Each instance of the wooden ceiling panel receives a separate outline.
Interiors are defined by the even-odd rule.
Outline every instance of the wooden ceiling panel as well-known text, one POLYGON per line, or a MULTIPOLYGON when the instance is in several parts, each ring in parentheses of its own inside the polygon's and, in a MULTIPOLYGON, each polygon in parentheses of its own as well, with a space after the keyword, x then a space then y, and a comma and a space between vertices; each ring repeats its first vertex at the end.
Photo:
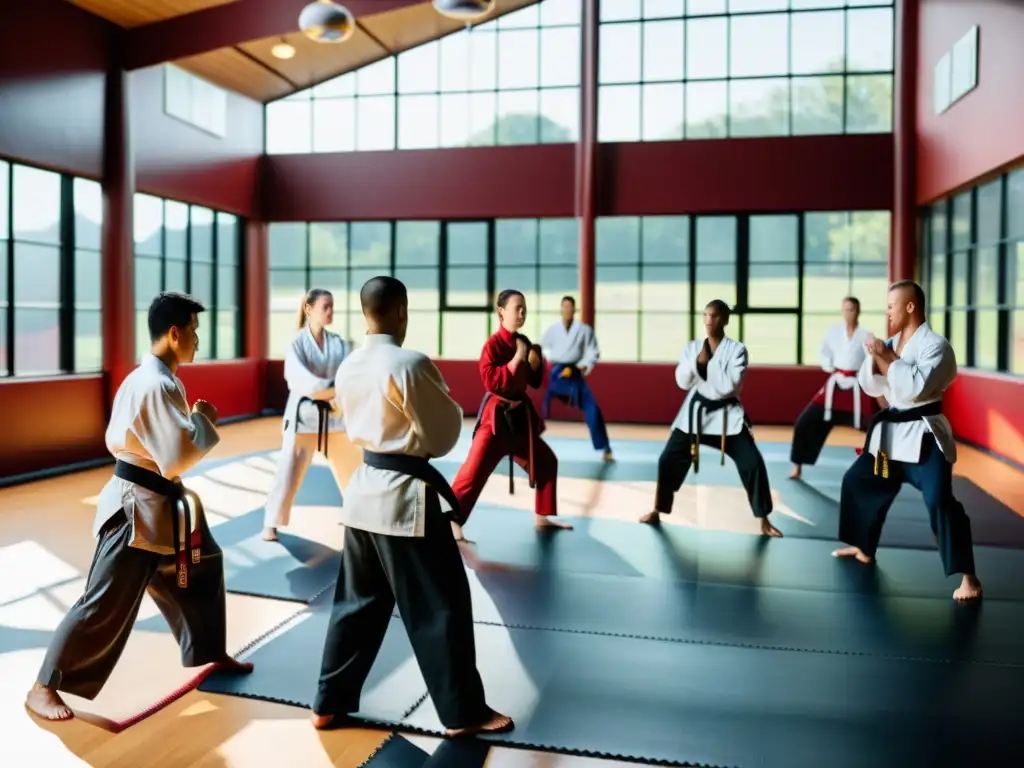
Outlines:
POLYGON ((238 0, 67 0, 73 4, 125 28, 137 27, 216 6, 236 2, 238 0))
POLYGON ((341 44, 322 44, 314 42, 300 32, 246 43, 238 46, 244 53, 262 62, 265 66, 277 71, 294 84, 294 89, 298 90, 333 77, 337 74, 355 69, 381 58, 389 53, 361 28, 357 27, 351 38, 341 44), (297 52, 292 59, 283 60, 274 57, 270 50, 283 40, 293 46, 297 52))
MULTIPOLYGON (((358 21, 368 31, 377 38, 393 53, 398 53, 439 38, 464 28, 464 24, 439 14, 429 2, 426 2, 389 12, 361 17, 358 21)), ((475 26, 539 1, 537 0, 497 0, 494 10, 487 16, 474 23, 475 26)))
POLYGON ((176 65, 214 84, 264 102, 277 99, 296 91, 295 87, 287 80, 267 69, 235 48, 226 48, 176 61, 176 65))

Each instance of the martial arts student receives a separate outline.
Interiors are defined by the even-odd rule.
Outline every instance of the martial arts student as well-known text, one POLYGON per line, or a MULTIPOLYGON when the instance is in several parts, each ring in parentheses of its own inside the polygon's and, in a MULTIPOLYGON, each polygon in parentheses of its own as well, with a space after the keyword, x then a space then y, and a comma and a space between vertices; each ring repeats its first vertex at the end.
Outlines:
POLYGON ((738 397, 748 366, 748 354, 744 344, 724 336, 731 311, 726 303, 716 298, 705 307, 703 317, 707 338, 689 342, 683 350, 675 374, 677 385, 688 393, 673 424, 671 435, 659 458, 654 509, 640 518, 641 523, 658 524, 661 514, 671 514, 675 494, 680 488, 692 464, 695 472, 699 471, 700 445, 720 449, 723 462, 727 454, 735 463, 755 517, 760 520, 762 534, 780 538, 783 534, 767 520, 774 509, 766 466, 754 440, 746 415, 738 397))
POLYGON ((168 622, 180 647, 183 666, 191 667, 214 663, 224 670, 243 674, 252 670, 252 664, 235 661, 226 651, 225 591, 222 572, 218 589, 212 592, 206 577, 201 584, 189 584, 189 570, 197 553, 195 537, 205 526, 198 525, 189 538, 191 504, 178 504, 183 492, 179 476, 197 464, 218 442, 216 408, 200 399, 190 410, 183 385, 176 375, 179 364, 191 363, 198 348, 198 317, 205 308, 186 294, 162 293, 151 304, 148 315, 152 351, 118 388, 104 441, 116 461, 114 474, 100 493, 92 531, 98 541, 83 595, 76 601, 55 631, 35 683, 27 696, 26 707, 43 718, 62 721, 74 716, 57 691, 92 700, 104 686, 124 648, 147 590, 168 622))
MULTIPOLYGON (((545 425, 528 395, 528 387, 539 388, 543 380, 543 362, 540 349, 517 331, 525 322, 527 310, 524 294, 516 290, 508 289, 501 292, 496 303, 500 327, 484 344, 479 362, 479 369, 485 392, 479 411, 468 456, 458 471, 451 485, 459 501, 463 523, 468 518, 488 479, 502 458, 508 457, 510 492, 514 491, 511 462, 517 462, 528 474, 530 487, 535 488, 535 527, 571 529, 571 524, 551 518, 557 514, 557 457, 541 436, 545 425)), ((453 520, 452 529, 458 543, 467 543, 461 525, 453 520)))
POLYGON ((277 541, 277 528, 287 526, 295 497, 317 451, 323 451, 342 495, 352 473, 361 461, 361 453, 345 434, 343 422, 333 412, 334 376, 339 366, 351 351, 351 343, 325 328, 333 322, 333 296, 328 290, 313 288, 304 298, 300 307, 298 321, 299 330, 286 352, 284 374, 289 390, 282 426, 283 441, 274 481, 265 506, 263 540, 277 541))
POLYGON ((342 516, 346 527, 340 569, 323 654, 321 673, 313 707, 313 725, 319 729, 345 725, 360 706, 361 691, 380 648, 396 602, 433 704, 449 736, 511 731, 513 720, 488 708, 477 666, 470 590, 462 559, 439 501, 441 495, 457 517, 458 503, 444 478, 428 461, 448 454, 459 440, 463 415, 436 367, 423 353, 402 348, 408 324, 408 300, 405 285, 391 277, 375 277, 364 285, 359 296, 369 329, 363 347, 353 352, 337 371, 337 400, 351 440, 363 449, 363 462, 351 477, 342 516))
POLYGON ((542 336, 541 345, 543 354, 550 364, 549 381, 543 404, 543 418, 549 418, 551 398, 555 397, 582 411, 588 428, 594 449, 603 452, 605 461, 613 461, 613 456, 603 415, 592 392, 586 382, 586 377, 595 367, 601 353, 592 327, 574 319, 576 306, 573 296, 564 296, 561 302, 561 320, 553 324, 542 336))
POLYGON ((857 381, 857 374, 865 358, 865 345, 869 332, 859 324, 860 302, 856 297, 848 296, 843 300, 842 311, 844 322, 831 327, 823 336, 819 353, 821 368, 831 375, 796 421, 791 450, 791 461, 794 466, 790 479, 800 479, 802 465, 814 465, 834 424, 848 425, 861 429, 863 400, 860 386, 857 381))
POLYGON ((885 342, 870 336, 866 343, 867 356, 857 375, 862 389, 871 397, 884 396, 889 405, 875 416, 867 431, 864 450, 844 475, 841 488, 839 539, 851 546, 833 551, 836 557, 853 557, 866 565, 873 562, 888 510, 905 482, 921 490, 946 574, 962 574, 962 582, 952 595, 960 603, 979 598, 983 592, 975 571, 970 521, 962 504, 954 497, 951 479, 958 452, 950 424, 942 412, 942 397, 957 375, 957 365, 953 349, 945 338, 933 331, 927 322, 924 291, 913 281, 895 282, 888 294, 888 328, 896 334, 885 342))

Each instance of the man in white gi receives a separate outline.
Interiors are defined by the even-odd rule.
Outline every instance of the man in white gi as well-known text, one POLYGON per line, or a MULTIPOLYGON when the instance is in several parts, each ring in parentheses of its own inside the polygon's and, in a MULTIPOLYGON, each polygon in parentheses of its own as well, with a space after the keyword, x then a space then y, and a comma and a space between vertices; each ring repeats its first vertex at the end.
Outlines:
POLYGON ((975 571, 970 521, 962 504, 954 497, 951 480, 958 449, 949 422, 942 413, 942 397, 957 375, 956 355, 946 339, 931 329, 926 319, 925 295, 921 287, 910 280, 893 284, 888 295, 889 328, 896 334, 885 342, 870 336, 866 343, 867 356, 858 374, 860 385, 869 396, 884 396, 890 405, 876 415, 869 427, 863 451, 844 476, 841 489, 839 539, 851 546, 833 551, 836 557, 852 557, 869 565, 874 559, 887 513, 905 481, 922 492, 946 574, 962 574, 961 584, 952 595, 959 603, 981 598, 982 588, 975 571))
POLYGON ((114 475, 100 493, 93 528, 98 541, 84 592, 55 631, 36 682, 27 695, 26 706, 37 715, 50 720, 66 720, 74 715, 58 694, 58 690, 92 700, 103 687, 123 651, 145 594, 149 593, 168 622, 180 646, 183 666, 191 667, 214 663, 228 672, 247 673, 253 664, 235 661, 226 651, 225 587, 220 552, 197 505, 195 530, 191 524, 193 510, 178 477, 197 464, 218 442, 215 407, 200 399, 190 410, 183 385, 176 375, 178 365, 192 362, 198 347, 198 316, 205 308, 186 294, 162 293, 151 303, 148 315, 152 351, 118 388, 105 438, 107 447, 116 460, 114 475))
POLYGON ((819 352, 820 365, 830 376, 796 421, 791 450, 791 461, 794 466, 790 479, 800 479, 803 465, 814 465, 833 426, 839 424, 861 428, 863 403, 861 388, 857 381, 857 373, 865 358, 865 343, 869 335, 868 330, 859 325, 860 303, 856 297, 848 296, 843 301, 842 311, 844 322, 831 327, 824 335, 819 352))
POLYGON ((585 379, 599 361, 600 350, 592 327, 574 319, 576 307, 574 297, 564 296, 561 302, 561 319, 546 330, 540 340, 543 354, 550 364, 549 381, 543 404, 543 418, 549 418, 551 398, 557 398, 582 412, 589 431, 594 449, 603 452, 605 461, 614 460, 603 415, 585 379))
POLYGON ((323 655, 321 674, 313 708, 313 724, 318 730, 346 725, 359 707, 361 691, 383 641, 396 602, 433 704, 450 737, 512 730, 512 719, 488 708, 476 662, 471 596, 462 558, 439 500, 442 496, 458 519, 458 501, 444 477, 428 461, 448 454, 458 442, 462 427, 462 409, 450 396, 440 372, 424 354, 402 348, 408 322, 408 300, 405 285, 391 277, 375 277, 363 286, 360 296, 368 331, 363 344, 340 365, 335 378, 336 402, 351 440, 363 449, 363 463, 352 475, 341 516, 346 527, 340 570, 323 655))

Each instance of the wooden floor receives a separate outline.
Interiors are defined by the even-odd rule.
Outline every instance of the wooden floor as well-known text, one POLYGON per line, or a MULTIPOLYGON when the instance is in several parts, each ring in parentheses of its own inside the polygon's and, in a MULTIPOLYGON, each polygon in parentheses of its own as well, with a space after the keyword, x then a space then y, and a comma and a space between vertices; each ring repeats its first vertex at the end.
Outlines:
MULTIPOLYGON (((68 700, 80 716, 69 723, 41 723, 23 709, 23 696, 38 671, 50 633, 82 591, 94 547, 90 532, 96 496, 110 474, 107 467, 0 491, 0 625, 13 630, 14 642, 0 644, 0 713, 7 732, 0 742, 0 766, 44 768, 85 765, 124 768, 259 768, 263 766, 352 767, 360 765, 386 737, 385 732, 364 730, 319 733, 310 727, 306 711, 281 705, 192 691, 137 725, 118 733, 111 732, 111 722, 134 715, 188 681, 196 670, 182 670, 170 634, 136 630, 111 680, 96 701, 68 700)), ((594 489, 595 482, 568 478, 559 492, 564 514, 578 514, 577 503, 593 516, 634 518, 649 508, 653 484, 626 484, 621 488, 594 489)), ((966 476, 1023 517, 1022 473, 971 448, 961 447, 955 473, 966 476)), ((228 594, 229 642, 233 650, 300 610, 297 604, 228 594)), ((210 458, 226 458, 279 447, 280 421, 263 419, 223 428, 223 439, 210 458)), ((611 768, 622 763, 495 748, 488 760, 488 768, 611 768)), ((240 504, 223 499, 206 505, 214 510, 212 523, 253 508, 261 489, 255 487, 240 504)), ((716 527, 743 529, 751 524, 742 498, 736 503, 736 515, 722 515, 720 489, 716 494, 716 527)), ((665 427, 611 426, 611 439, 665 439, 665 427)), ((303 528, 301 508, 295 509, 296 532, 337 546, 339 526, 303 528)), ((758 427, 755 434, 760 442, 789 442, 790 428, 758 427)), ((854 446, 862 443, 862 436, 850 430, 834 430, 829 444, 854 446)), ((586 437, 583 424, 550 424, 549 434, 586 437)), ((510 504, 506 482, 498 476, 485 493, 510 504)), ((532 507, 526 491, 517 491, 513 506, 532 507)), ((672 523, 703 526, 703 520, 674 515, 672 523)), ((139 619, 157 615, 156 607, 146 598, 139 619)), ((429 751, 437 743, 429 739, 412 739, 429 751)), ((688 485, 690 493, 699 493, 699 486, 688 485)))

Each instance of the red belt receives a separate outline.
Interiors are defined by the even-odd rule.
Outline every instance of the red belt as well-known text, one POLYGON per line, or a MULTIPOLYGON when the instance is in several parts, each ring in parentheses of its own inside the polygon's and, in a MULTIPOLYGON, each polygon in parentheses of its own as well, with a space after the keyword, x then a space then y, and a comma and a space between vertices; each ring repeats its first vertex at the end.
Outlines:
POLYGON ((842 375, 846 377, 854 377, 857 375, 857 371, 846 370, 836 368, 834 373, 842 375))

